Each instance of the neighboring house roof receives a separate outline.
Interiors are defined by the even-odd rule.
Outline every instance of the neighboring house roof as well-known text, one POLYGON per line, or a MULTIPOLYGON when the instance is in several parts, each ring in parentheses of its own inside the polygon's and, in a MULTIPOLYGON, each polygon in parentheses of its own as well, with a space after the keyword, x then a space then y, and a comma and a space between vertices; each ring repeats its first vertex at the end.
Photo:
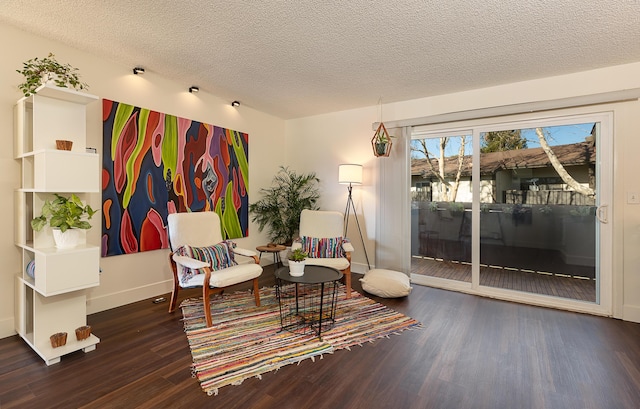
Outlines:
MULTIPOLYGON (((480 155, 481 175, 491 175, 501 170, 530 168, 543 168, 552 167, 547 155, 542 148, 525 149, 485 153, 480 155)), ((564 166, 572 166, 594 164, 596 157, 595 145, 591 142, 582 142, 573 144, 552 146, 552 150, 564 166)), ((422 159, 412 159, 411 170, 411 176, 421 175, 426 178, 433 174, 426 158, 422 159)), ((445 158, 445 174, 449 177, 454 177, 458 166, 458 155, 445 158)), ((462 171, 462 176, 471 176, 471 169, 472 159, 471 155, 465 155, 462 171)), ((431 160, 434 169, 438 169, 438 160, 433 158, 431 160)))

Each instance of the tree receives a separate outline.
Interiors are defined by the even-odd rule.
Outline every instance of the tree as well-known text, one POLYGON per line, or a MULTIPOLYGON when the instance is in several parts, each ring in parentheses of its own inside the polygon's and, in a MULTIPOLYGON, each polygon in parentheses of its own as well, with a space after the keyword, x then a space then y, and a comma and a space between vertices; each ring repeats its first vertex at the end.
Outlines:
POLYGON ((426 143, 427 139, 416 140, 417 144, 412 144, 411 150, 420 153, 426 157, 426 162, 431 172, 439 181, 440 195, 441 201, 455 201, 464 164, 465 158, 465 154, 466 136, 460 136, 460 143, 457 156, 457 162, 456 171, 453 182, 447 179, 445 168, 446 159, 445 154, 446 148, 450 141, 450 137, 440 137, 438 145, 439 151, 437 157, 429 151, 426 143), (433 160, 437 161, 438 168, 436 169, 434 165, 433 160))
POLYGON ((572 189, 581 194, 591 197, 595 197, 595 192, 592 188, 583 186, 572 177, 566 170, 560 161, 554 153, 548 143, 543 128, 536 128, 535 131, 538 137, 541 146, 555 170, 564 182, 572 189))
POLYGON ((522 149, 527 149, 527 141, 521 136, 521 132, 520 128, 515 130, 509 130, 486 132, 484 135, 484 145, 481 149, 481 153, 485 153, 503 151, 522 149))

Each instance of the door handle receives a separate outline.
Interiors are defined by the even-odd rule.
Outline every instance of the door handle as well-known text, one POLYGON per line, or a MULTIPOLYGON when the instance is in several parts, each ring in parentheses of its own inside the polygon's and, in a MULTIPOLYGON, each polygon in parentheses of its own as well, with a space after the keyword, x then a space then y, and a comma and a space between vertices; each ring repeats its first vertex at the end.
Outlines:
POLYGON ((599 222, 603 223, 604 224, 608 223, 608 215, 607 213, 608 205, 604 204, 597 207, 596 212, 596 216, 599 222))

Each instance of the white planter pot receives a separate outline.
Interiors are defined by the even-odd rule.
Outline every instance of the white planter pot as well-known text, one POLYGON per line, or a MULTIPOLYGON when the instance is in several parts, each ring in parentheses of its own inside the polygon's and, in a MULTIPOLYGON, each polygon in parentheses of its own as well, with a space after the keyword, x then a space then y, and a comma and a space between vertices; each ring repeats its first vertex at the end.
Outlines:
POLYGON ((290 275, 294 277, 298 277, 304 275, 305 260, 301 261, 295 261, 289 260, 289 267, 290 275))
POLYGON ((82 244, 86 242, 86 230, 80 229, 67 229, 64 233, 59 229, 55 228, 51 230, 53 231, 53 236, 56 248, 61 249, 66 249, 75 247, 79 244, 82 244))

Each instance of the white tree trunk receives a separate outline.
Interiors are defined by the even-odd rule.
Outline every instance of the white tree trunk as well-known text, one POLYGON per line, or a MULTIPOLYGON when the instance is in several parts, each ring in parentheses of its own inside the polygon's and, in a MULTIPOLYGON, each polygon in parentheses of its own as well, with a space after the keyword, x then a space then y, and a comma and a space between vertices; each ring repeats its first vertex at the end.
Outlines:
POLYGON ((565 169, 547 142, 546 137, 543 132, 542 128, 536 128, 536 132, 541 146, 549 159, 552 165, 563 181, 565 183, 572 189, 581 194, 591 197, 595 196, 595 191, 588 187, 583 186, 574 179, 565 169))
POLYGON ((451 201, 454 202, 456 201, 457 193, 459 187, 459 183, 461 176, 462 170, 464 163, 464 155, 466 140, 466 136, 461 136, 459 149, 458 156, 458 164, 455 179, 455 181, 452 186, 451 191, 451 201))

